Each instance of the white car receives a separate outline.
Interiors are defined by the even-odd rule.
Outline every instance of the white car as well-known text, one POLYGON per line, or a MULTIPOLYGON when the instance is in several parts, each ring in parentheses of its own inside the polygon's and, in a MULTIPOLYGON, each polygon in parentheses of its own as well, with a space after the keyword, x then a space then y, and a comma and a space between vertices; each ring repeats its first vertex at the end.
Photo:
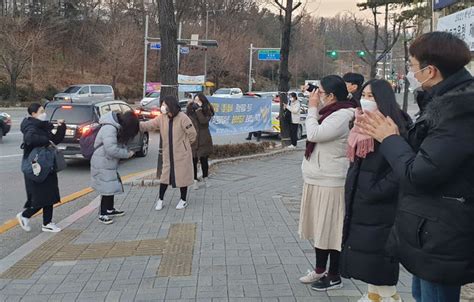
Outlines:
MULTIPOLYGON (((280 103, 278 102, 272 102, 272 110, 271 117, 272 129, 269 129, 262 132, 262 133, 272 135, 279 135, 281 130, 280 127, 279 115, 280 107, 280 103)), ((300 124, 298 128, 297 135, 297 139, 301 141, 302 137, 306 135, 306 125, 305 123, 308 111, 307 105, 301 104, 300 119, 300 124)))
POLYGON ((160 92, 158 91, 152 91, 154 92, 150 92, 146 93, 144 98, 140 101, 140 105, 142 106, 146 106, 147 105, 154 100, 160 98, 160 92))
POLYGON ((230 98, 236 98, 243 97, 243 93, 241 89, 239 88, 220 88, 212 95, 213 97, 230 98))

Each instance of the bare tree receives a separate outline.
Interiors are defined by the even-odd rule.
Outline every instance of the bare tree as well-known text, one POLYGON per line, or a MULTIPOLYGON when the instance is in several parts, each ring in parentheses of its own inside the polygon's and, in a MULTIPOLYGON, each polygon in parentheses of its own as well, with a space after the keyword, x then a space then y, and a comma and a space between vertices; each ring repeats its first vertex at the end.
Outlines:
MULTIPOLYGON (((280 9, 281 21, 281 30, 282 34, 281 39, 280 62, 279 81, 280 103, 280 133, 283 147, 290 144, 289 135, 289 125, 286 120, 282 118, 284 109, 284 104, 288 104, 287 93, 290 88, 289 59, 291 39, 291 31, 294 24, 292 18, 294 11, 302 5, 302 2, 299 2, 295 5, 293 5, 293 0, 286 0, 286 6, 283 5, 283 1, 274 0, 277 5, 280 9)), ((300 22, 302 17, 296 18, 296 22, 300 22)))
POLYGON ((18 80, 25 70, 25 68, 30 62, 33 55, 34 46, 39 47, 44 34, 41 24, 34 26, 30 26, 28 18, 24 18, 2 17, 0 25, 0 49, 0 67, 6 71, 9 77, 10 87, 9 99, 15 101, 18 99, 17 88, 17 84, 18 80))

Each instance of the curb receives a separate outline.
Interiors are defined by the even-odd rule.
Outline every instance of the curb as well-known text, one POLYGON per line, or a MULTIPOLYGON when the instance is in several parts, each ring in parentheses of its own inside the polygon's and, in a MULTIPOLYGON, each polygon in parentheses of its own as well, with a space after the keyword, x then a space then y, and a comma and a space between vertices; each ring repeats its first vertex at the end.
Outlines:
MULTIPOLYGON (((60 206, 68 203, 84 196, 94 191, 90 186, 79 191, 73 193, 62 198, 59 203, 56 204, 52 207, 56 208, 60 206)), ((151 170, 147 170, 139 172, 126 175, 121 179, 128 184, 131 180, 132 182, 136 179, 139 179, 146 176, 151 174, 149 173, 153 173, 154 169, 149 169, 151 170)), ((19 224, 16 218, 12 218, 3 223, 0 227, 0 235, 6 232, 19 224)), ((36 217, 42 214, 42 210, 41 210, 32 217, 36 217)))
MULTIPOLYGON (((216 165, 227 163, 235 162, 243 160, 249 160, 261 158, 268 157, 285 153, 288 153, 296 151, 301 151, 304 149, 287 149, 283 148, 283 149, 262 153, 251 155, 240 156, 228 158, 220 159, 213 160, 209 161, 209 168, 216 165)), ((139 179, 132 182, 131 183, 132 186, 157 186, 160 184, 159 179, 139 179)), ((157 170, 153 170, 150 174, 143 176, 148 177, 154 174, 157 170)), ((198 177, 202 177, 202 171, 198 171, 198 177)))
POLYGON ((0 107, 0 111, 6 112, 7 111, 23 110, 26 111, 27 109, 27 107, 0 107))

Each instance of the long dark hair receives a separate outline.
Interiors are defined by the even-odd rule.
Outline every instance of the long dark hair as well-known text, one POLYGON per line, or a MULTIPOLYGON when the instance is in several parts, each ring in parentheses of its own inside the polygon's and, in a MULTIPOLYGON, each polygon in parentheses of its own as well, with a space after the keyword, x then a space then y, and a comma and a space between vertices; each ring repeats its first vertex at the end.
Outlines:
POLYGON ((133 111, 129 111, 124 113, 117 113, 118 123, 122 126, 118 134, 118 142, 122 144, 126 144, 128 142, 138 134, 139 130, 139 121, 137 117, 133 111))
POLYGON ((363 91, 367 86, 371 86, 372 93, 377 104, 378 109, 383 115, 388 116, 396 123, 399 129, 401 135, 405 135, 409 124, 409 117, 401 109, 398 103, 397 103, 395 94, 391 85, 388 81, 384 80, 374 79, 365 83, 362 87, 361 91, 363 91))
POLYGON ((344 80, 339 76, 335 75, 328 75, 330 76, 323 77, 321 80, 321 85, 325 91, 327 95, 331 94, 332 93, 338 101, 348 101, 348 97, 349 93, 347 89, 347 87, 344 80))
POLYGON ((178 100, 173 96, 166 96, 162 98, 161 97, 160 104, 161 106, 164 102, 166 104, 168 108, 168 112, 171 113, 172 117, 175 117, 181 110, 178 100))
POLYGON ((212 105, 208 100, 206 96, 202 93, 199 93, 196 95, 202 103, 202 109, 204 114, 208 116, 214 116, 215 113, 212 105))

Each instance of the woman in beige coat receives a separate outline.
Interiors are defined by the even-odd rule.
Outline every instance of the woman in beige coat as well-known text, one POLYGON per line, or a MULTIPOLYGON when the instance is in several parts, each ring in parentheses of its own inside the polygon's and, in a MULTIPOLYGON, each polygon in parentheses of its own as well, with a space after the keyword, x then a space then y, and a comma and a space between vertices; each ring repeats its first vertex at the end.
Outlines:
POLYGON ((161 101, 161 115, 150 121, 140 123, 140 129, 142 132, 155 130, 160 132, 160 137, 162 141, 163 151, 163 165, 160 183, 160 188, 159 199, 156 203, 155 210, 161 210, 163 206, 163 200, 168 185, 172 185, 173 188, 179 187, 181 192, 181 199, 175 209, 184 209, 187 205, 186 199, 188 186, 193 185, 193 164, 191 144, 196 140, 196 131, 192 122, 186 114, 180 112, 180 107, 177 99, 171 96, 166 96, 161 101))

